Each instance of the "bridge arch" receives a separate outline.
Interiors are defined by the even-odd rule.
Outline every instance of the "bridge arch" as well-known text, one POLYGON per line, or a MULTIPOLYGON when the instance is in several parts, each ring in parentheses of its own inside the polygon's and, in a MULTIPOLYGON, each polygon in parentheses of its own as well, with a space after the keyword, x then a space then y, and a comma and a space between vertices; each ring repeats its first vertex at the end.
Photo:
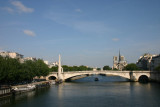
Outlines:
POLYGON ((46 79, 47 80, 56 80, 58 78, 57 75, 58 74, 51 74, 47 76, 46 79))
POLYGON ((69 81, 74 78, 74 80, 82 78, 84 78, 90 75, 89 73, 85 73, 81 74, 75 74, 65 75, 64 77, 64 81, 69 81))
POLYGON ((149 82, 149 77, 146 75, 141 75, 138 79, 139 82, 145 83, 149 82))
POLYGON ((113 74, 108 73, 104 72, 95 72, 97 73, 93 72, 89 72, 91 73, 75 73, 67 75, 64 76, 64 81, 69 81, 73 79, 74 80, 87 77, 87 76, 92 75, 96 75, 109 76, 116 76, 121 77, 126 79, 130 79, 129 74, 126 75, 126 73, 122 74, 117 73, 113 74))
POLYGON ((49 76, 48 79, 51 80, 55 80, 58 79, 54 76, 49 76))
POLYGON ((79 79, 84 78, 90 75, 88 74, 84 74, 82 75, 78 75, 66 78, 65 81, 70 81, 79 79))

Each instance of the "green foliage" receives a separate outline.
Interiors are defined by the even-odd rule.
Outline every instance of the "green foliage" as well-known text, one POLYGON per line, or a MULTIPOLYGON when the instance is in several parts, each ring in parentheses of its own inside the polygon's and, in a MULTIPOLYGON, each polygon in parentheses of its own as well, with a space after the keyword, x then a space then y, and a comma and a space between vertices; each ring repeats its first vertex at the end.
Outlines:
POLYGON ((47 65, 43 62, 43 60, 31 61, 31 60, 23 62, 25 63, 20 63, 18 59, 14 59, 7 57, 1 57, 0 55, 0 83, 10 84, 14 84, 19 83, 24 81, 28 81, 28 82, 32 80, 34 78, 32 77, 39 76, 45 76, 49 74, 49 69, 47 65))
POLYGON ((69 66, 65 65, 62 66, 64 72, 65 71, 70 71, 70 70, 69 66))
POLYGON ((107 65, 103 67, 103 70, 111 70, 111 68, 107 65))
MULTIPOLYGON (((79 66, 71 66, 63 65, 62 67, 64 72, 71 71, 90 71, 94 69, 83 65, 79 66)), ((52 66, 54 67, 50 68, 50 72, 58 72, 58 66, 52 66)))
MULTIPOLYGON (((63 65, 62 67, 64 72, 71 71, 90 71, 94 69, 83 65, 79 66, 71 66, 63 65)), ((58 66, 53 66, 50 70, 50 72, 58 72, 58 66)))
POLYGON ((160 64, 153 70, 160 72, 160 64))
POLYGON ((50 68, 50 72, 58 72, 58 66, 52 66, 54 67, 50 68))
POLYGON ((49 73, 49 69, 47 65, 45 64, 43 60, 39 59, 35 62, 36 71, 37 75, 35 76, 47 76, 49 73))
MULTIPOLYGON (((40 77, 41 76, 46 76, 50 73, 48 72, 56 72, 58 71, 58 67, 56 66, 49 69, 47 65, 42 61, 44 60, 39 59, 35 61, 33 61, 29 60, 24 62, 25 63, 20 63, 18 59, 15 59, 7 57, 1 57, 0 55, 0 83, 9 84, 15 84, 20 83, 25 81, 30 82, 36 76, 40 77)), ((62 66, 64 71, 82 71, 93 70, 93 68, 89 68, 89 67, 83 65, 79 66, 70 66, 64 65, 62 66)))
POLYGON ((136 64, 132 63, 130 64, 129 64, 122 70, 127 70, 131 71, 135 70, 139 70, 139 69, 136 64))
MULTIPOLYGON (((63 65, 62 67, 64 72, 69 71, 87 71, 92 70, 94 69, 83 65, 79 66, 71 66, 63 65)), ((58 69, 58 67, 56 68, 58 69)), ((51 67, 51 69, 52 69, 52 68, 51 67)), ((57 71, 58 71, 59 70, 57 70, 57 71)))
POLYGON ((102 70, 100 69, 102 68, 97 68, 98 71, 102 70))

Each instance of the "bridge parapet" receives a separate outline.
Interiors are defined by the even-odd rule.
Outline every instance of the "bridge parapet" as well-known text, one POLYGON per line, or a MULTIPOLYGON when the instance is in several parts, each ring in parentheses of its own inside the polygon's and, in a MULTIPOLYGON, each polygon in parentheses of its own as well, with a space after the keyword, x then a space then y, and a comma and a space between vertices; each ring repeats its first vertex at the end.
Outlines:
MULTIPOLYGON (((105 70, 101 71, 69 71, 63 72, 63 74, 66 73, 85 73, 98 72, 107 72, 118 73, 116 72, 121 73, 126 73, 130 72, 137 73, 150 73, 152 71, 116 71, 108 70, 105 70)), ((57 74, 59 72, 50 72, 50 74, 57 74)))

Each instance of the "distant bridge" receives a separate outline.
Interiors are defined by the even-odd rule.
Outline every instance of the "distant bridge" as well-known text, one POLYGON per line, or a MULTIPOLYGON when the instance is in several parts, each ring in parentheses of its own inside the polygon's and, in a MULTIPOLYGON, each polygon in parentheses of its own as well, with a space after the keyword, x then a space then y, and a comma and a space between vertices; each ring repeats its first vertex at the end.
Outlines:
POLYGON ((104 75, 109 75, 118 76, 129 79, 131 81, 144 81, 155 80, 160 82, 160 72, 143 71, 110 71, 112 70, 108 71, 110 70, 106 71, 73 71, 63 72, 63 70, 61 64, 61 58, 59 54, 58 72, 54 72, 50 73, 47 77, 46 75, 46 80, 50 80, 65 81, 68 79, 75 78, 78 76, 79 78, 86 77, 86 76, 95 74, 99 75, 103 74, 104 75))
MULTIPOLYGON (((85 77, 89 75, 97 74, 98 75, 102 75, 100 74, 107 75, 118 76, 128 79, 132 81, 138 81, 146 79, 149 80, 151 79, 151 73, 153 72, 147 71, 73 71, 71 72, 70 70, 69 72, 65 72, 61 73, 61 79, 64 81, 68 79, 73 78, 79 76, 85 77), (85 74, 86 76, 84 76, 85 74)), ((49 79, 55 80, 53 79, 58 79, 58 74, 57 72, 53 72, 49 74, 46 78, 46 80, 51 80, 49 79)))

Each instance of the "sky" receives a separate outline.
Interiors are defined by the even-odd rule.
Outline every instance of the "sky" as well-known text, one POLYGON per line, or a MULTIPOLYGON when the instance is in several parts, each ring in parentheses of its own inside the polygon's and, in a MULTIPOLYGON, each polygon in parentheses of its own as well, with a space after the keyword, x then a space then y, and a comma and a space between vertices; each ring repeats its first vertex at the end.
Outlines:
POLYGON ((0 0, 0 51, 6 51, 17 52, 24 55, 24 57, 35 57, 52 62, 58 61, 58 55, 61 54, 62 60, 62 64, 71 66, 76 65, 84 65, 92 67, 102 67, 106 65, 113 66, 113 56, 119 56, 119 50, 121 51, 121 55, 125 56, 126 61, 129 63, 136 63, 139 57, 145 53, 156 54, 160 54, 160 0, 0 0))

